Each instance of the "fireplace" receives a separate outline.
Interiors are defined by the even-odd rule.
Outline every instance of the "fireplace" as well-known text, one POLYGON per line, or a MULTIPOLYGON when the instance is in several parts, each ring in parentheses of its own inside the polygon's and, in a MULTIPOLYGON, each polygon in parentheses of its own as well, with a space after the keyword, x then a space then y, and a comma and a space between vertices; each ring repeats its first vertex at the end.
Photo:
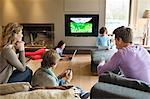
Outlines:
POLYGON ((44 23, 43 24, 39 23, 24 23, 20 24, 23 26, 23 39, 25 42, 25 46, 27 49, 31 49, 34 50, 32 49, 45 48, 53 48, 54 46, 54 24, 44 23))

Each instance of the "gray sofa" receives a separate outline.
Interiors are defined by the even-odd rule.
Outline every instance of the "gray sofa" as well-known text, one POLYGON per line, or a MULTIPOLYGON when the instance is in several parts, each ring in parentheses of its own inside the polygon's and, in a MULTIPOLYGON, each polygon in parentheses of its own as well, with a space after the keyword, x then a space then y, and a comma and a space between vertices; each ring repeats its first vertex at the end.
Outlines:
POLYGON ((109 98, 114 99, 118 98, 116 99, 150 99, 150 84, 147 83, 139 80, 130 79, 118 76, 118 75, 108 72, 109 73, 102 74, 99 78, 99 82, 96 83, 92 88, 90 94, 91 92, 90 99, 107 99, 109 98))
POLYGON ((97 67, 101 59, 105 59, 106 62, 110 60, 110 59, 113 55, 116 51, 117 53, 117 49, 108 49, 110 50, 103 48, 104 49, 100 48, 102 49, 91 50, 91 72, 95 74, 97 73, 97 67))

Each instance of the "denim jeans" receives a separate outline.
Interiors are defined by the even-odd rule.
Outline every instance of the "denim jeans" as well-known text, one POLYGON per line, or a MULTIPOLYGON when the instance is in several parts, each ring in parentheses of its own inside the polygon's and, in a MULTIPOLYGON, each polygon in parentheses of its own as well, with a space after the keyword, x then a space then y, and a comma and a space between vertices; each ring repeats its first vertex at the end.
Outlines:
POLYGON ((32 70, 28 67, 25 68, 27 69, 23 72, 18 70, 14 70, 8 81, 8 83, 19 82, 27 82, 31 83, 32 75, 32 70))
MULTIPOLYGON (((80 92, 80 94, 79 95, 81 99, 85 99, 83 98, 81 97, 87 93, 83 91, 84 90, 79 87, 77 85, 76 87, 80 92)), ((64 86, 62 85, 66 84, 64 80, 60 79, 59 78, 58 84, 59 82, 59 86, 64 86)))

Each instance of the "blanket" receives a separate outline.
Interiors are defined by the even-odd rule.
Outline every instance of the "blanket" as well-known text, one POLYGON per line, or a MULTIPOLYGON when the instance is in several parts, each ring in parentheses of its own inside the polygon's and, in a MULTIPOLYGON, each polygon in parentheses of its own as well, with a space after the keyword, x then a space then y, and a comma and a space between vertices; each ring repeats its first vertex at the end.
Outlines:
POLYGON ((0 99, 80 99, 79 95, 77 93, 76 95, 73 88, 70 89, 65 90, 51 89, 40 89, 31 91, 23 92, 19 92, 11 94, 1 95, 0 94, 0 99))

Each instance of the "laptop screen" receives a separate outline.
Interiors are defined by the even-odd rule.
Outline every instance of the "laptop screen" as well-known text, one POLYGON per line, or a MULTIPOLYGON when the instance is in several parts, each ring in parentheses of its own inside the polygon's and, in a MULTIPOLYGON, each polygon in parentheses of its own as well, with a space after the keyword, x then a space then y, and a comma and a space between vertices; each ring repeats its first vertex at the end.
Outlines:
POLYGON ((77 50, 75 50, 72 56, 71 60, 72 62, 77 52, 77 50))

